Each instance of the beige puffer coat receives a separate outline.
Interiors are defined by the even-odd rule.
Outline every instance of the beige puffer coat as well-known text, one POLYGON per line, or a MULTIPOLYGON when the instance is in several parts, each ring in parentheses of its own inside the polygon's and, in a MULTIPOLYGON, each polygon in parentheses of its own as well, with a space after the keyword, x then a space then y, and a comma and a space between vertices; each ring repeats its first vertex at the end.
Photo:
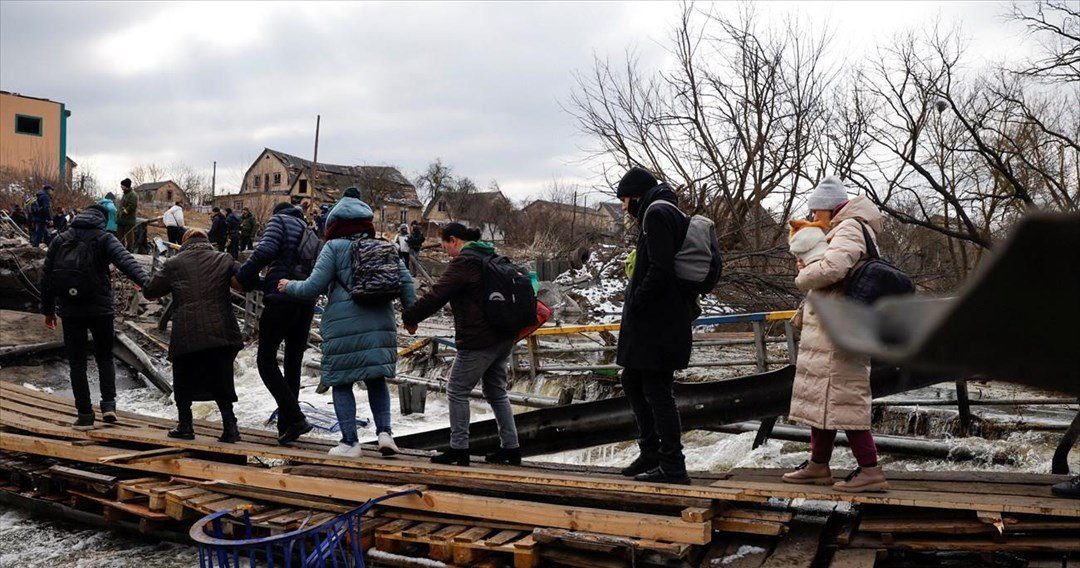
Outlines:
MULTIPOLYGON (((789 415, 792 421, 821 429, 842 430, 868 430, 871 423, 870 361, 868 357, 848 355, 837 350, 827 336, 810 302, 806 302, 802 309, 802 329, 789 415)), ((866 196, 857 196, 849 201, 831 221, 827 238, 829 245, 823 258, 803 268, 795 279, 796 286, 807 293, 808 298, 823 294, 843 295, 843 282, 855 266, 867 258, 866 247, 860 223, 856 219, 866 222, 874 240, 882 227, 883 215, 866 196)))

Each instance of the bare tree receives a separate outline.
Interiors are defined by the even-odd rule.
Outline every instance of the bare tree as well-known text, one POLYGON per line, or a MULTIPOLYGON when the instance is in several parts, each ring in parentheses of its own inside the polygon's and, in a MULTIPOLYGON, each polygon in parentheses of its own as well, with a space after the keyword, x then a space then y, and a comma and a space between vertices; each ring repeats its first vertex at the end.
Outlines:
POLYGON ((416 178, 414 182, 420 196, 421 200, 427 202, 437 198, 442 191, 453 188, 454 178, 451 167, 442 163, 441 158, 437 158, 434 162, 430 163, 426 170, 416 178))
POLYGON ((578 76, 578 86, 567 106, 580 128, 596 142, 593 154, 609 180, 634 164, 646 167, 675 188, 686 210, 707 215, 716 221, 723 248, 729 250, 725 288, 742 287, 744 297, 770 296, 764 305, 788 305, 796 293, 790 283, 791 262, 780 223, 789 217, 799 194, 811 187, 831 167, 853 151, 836 146, 846 140, 837 136, 829 146, 824 135, 833 77, 822 61, 829 41, 827 31, 810 32, 791 20, 779 28, 760 25, 750 4, 734 19, 687 4, 671 40, 676 66, 653 74, 642 69, 631 53, 621 65, 598 59, 590 73, 578 76), (776 220, 767 208, 780 211, 776 220))
POLYGON ((1080 83, 1080 4, 1069 0, 1041 0, 1033 3, 1014 3, 1008 16, 1013 20, 1025 25, 1030 35, 1038 41, 1042 49, 1041 57, 1031 60, 1019 72, 1025 75, 1057 83, 1080 83))
POLYGON ((140 164, 132 168, 127 176, 132 180, 133 186, 138 186, 147 183, 152 183, 162 181, 168 179, 168 169, 155 163, 148 163, 146 164, 140 164))

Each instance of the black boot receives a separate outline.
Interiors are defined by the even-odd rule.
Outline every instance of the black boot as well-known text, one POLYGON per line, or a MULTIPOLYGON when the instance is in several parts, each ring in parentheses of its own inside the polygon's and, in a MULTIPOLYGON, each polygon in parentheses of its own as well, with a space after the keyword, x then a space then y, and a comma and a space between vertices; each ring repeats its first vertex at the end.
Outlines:
POLYGON ((467 449, 450 449, 432 456, 430 461, 435 464, 455 465, 466 466, 470 466, 470 455, 467 449))
POLYGON ((521 465, 521 452, 520 448, 500 448, 500 449, 486 455, 484 460, 489 463, 516 465, 514 466, 521 465))
POLYGON ((224 443, 234 443, 240 440, 240 435, 236 418, 233 412, 231 403, 219 403, 219 410, 222 416, 223 431, 218 440, 224 443))
POLYGON ((286 428, 278 438, 279 445, 288 445, 296 441, 303 435, 308 433, 313 430, 313 426, 306 419, 301 419, 301 421, 286 428))
POLYGON ((190 401, 185 402, 177 401, 178 415, 178 426, 168 432, 168 436, 172 438, 191 440, 195 439, 195 434, 193 428, 193 420, 190 401))
POLYGON ((685 473, 679 474, 668 474, 659 466, 644 473, 639 474, 634 477, 634 481, 661 483, 687 485, 691 483, 690 479, 685 473))
POLYGON ((179 422, 176 427, 168 432, 168 437, 187 440, 195 440, 195 434, 191 422, 179 422))
POLYGON ((621 475, 628 477, 633 477, 658 467, 659 463, 658 458, 654 455, 641 454, 630 464, 621 470, 621 475))
POLYGON ((1080 499, 1080 475, 1077 475, 1069 480, 1061 482, 1052 486, 1051 490, 1054 495, 1067 498, 1080 499))
POLYGON ((92 413, 90 414, 78 414, 75 422, 73 423, 72 428, 77 431, 86 431, 94 429, 95 417, 92 413))
POLYGON ((114 423, 117 421, 116 408, 116 401, 103 401, 100 404, 100 409, 103 417, 103 421, 107 423, 114 423))

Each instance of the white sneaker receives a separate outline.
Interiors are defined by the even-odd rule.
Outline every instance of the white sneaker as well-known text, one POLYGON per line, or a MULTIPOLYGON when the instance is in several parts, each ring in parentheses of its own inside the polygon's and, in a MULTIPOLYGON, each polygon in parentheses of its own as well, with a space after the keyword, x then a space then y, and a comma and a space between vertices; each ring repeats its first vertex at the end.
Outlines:
POLYGON ((328 454, 332 456, 347 457, 355 458, 361 456, 362 449, 360 444, 350 445, 342 442, 333 448, 329 450, 328 454))
POLYGON ((387 432, 383 432, 378 435, 378 448, 380 453, 384 456, 389 456, 394 455, 400 452, 391 434, 387 432))

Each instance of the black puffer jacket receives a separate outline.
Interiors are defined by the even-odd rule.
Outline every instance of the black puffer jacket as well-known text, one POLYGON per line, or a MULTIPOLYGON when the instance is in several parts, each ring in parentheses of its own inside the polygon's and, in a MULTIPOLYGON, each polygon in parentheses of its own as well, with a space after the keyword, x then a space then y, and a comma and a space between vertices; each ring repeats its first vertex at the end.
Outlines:
POLYGON ((483 262, 491 253, 465 248, 458 256, 452 259, 446 270, 428 292, 402 313, 403 324, 415 325, 434 314, 446 304, 450 304, 454 319, 456 347, 460 349, 483 349, 511 338, 514 334, 496 330, 488 323, 484 308, 483 262))
POLYGON ((152 299, 172 293, 175 306, 169 349, 169 359, 212 348, 223 347, 241 348, 243 344, 242 336, 232 309, 230 294, 230 281, 235 272, 235 263, 229 254, 217 251, 206 238, 192 237, 185 242, 179 254, 168 260, 145 288, 144 295, 152 299))
POLYGON ((45 260, 41 282, 41 313, 45 315, 55 315, 58 304, 60 317, 110 315, 114 313, 114 299, 108 269, 110 264, 117 267, 121 272, 138 285, 145 286, 148 279, 147 274, 114 235, 106 232, 107 213, 101 205, 92 205, 76 216, 69 229, 59 234, 50 244, 45 260), (52 285, 52 274, 55 257, 61 245, 73 239, 90 239, 94 244, 93 272, 84 276, 99 283, 96 294, 85 301, 75 302, 68 301, 64 296, 59 296, 52 285))
POLYGON ((249 290, 259 287, 264 293, 264 302, 277 302, 284 301, 300 303, 313 304, 313 300, 305 300, 287 296, 277 291, 277 284, 280 279, 297 279, 297 275, 292 272, 297 260, 297 249, 307 227, 300 207, 290 205, 270 217, 258 243, 247 261, 240 267, 237 276, 244 288, 249 290), (269 267, 265 277, 260 278, 259 274, 265 267, 269 267))
POLYGON ((682 289, 676 277, 674 269, 674 256, 683 244, 689 224, 688 218, 674 207, 661 204, 648 210, 649 205, 659 199, 677 204, 677 196, 665 183, 651 189, 643 196, 638 213, 638 232, 635 268, 626 290, 617 350, 617 363, 624 367, 649 370, 673 370, 686 368, 689 362, 691 346, 691 322, 700 312, 695 304, 696 295, 682 289))
POLYGON ((222 242, 226 240, 227 232, 225 217, 221 213, 217 213, 211 216, 211 226, 207 233, 208 237, 211 242, 222 242))

